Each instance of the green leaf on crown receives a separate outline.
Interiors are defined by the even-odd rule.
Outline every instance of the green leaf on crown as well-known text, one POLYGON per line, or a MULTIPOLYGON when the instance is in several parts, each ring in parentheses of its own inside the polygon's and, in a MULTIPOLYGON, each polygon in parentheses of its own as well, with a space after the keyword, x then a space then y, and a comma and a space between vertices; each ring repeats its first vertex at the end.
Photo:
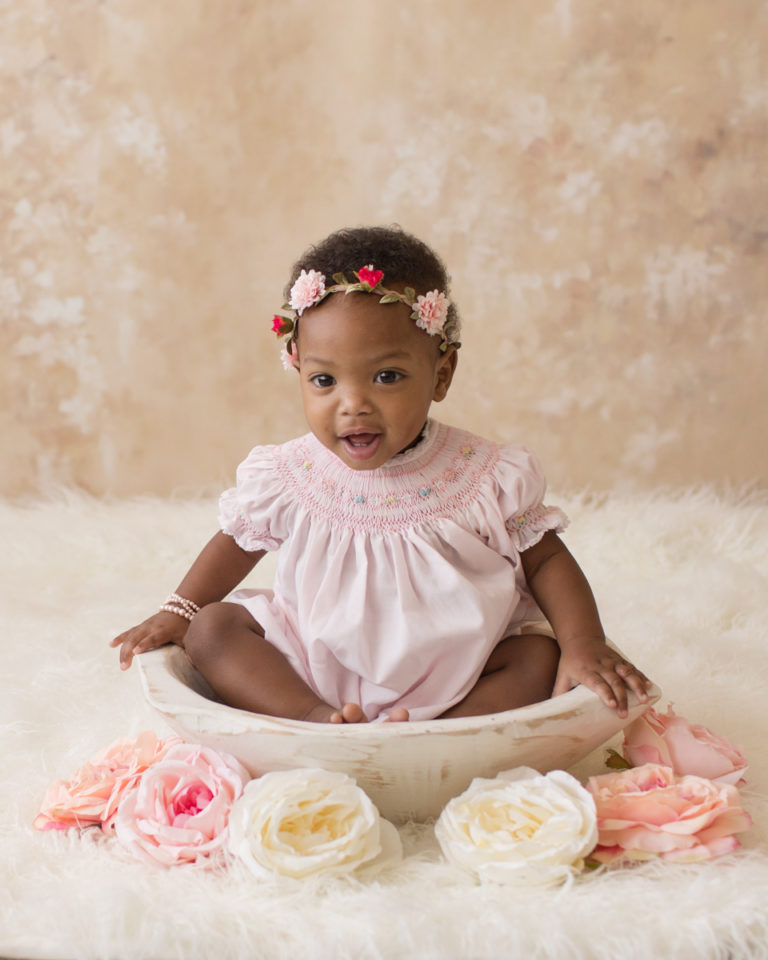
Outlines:
POLYGON ((332 275, 332 279, 338 284, 343 284, 345 285, 349 283, 344 273, 339 272, 332 275))
POLYGON ((416 293, 413 287, 406 287, 404 292, 407 299, 412 302, 416 301, 416 293))
POLYGON ((396 302, 400 302, 400 297, 394 294, 387 294, 380 298, 379 303, 382 304, 386 304, 396 302))

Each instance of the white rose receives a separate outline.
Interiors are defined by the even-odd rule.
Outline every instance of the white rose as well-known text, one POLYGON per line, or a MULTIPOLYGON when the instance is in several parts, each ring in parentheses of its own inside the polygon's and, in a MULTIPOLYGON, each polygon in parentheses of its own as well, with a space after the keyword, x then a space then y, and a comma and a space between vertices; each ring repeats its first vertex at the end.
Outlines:
POLYGON ((585 856, 592 851, 598 841, 594 799, 575 778, 561 770, 542 775, 527 766, 498 774, 496 779, 475 778, 463 794, 448 802, 434 828, 443 853, 450 862, 472 873, 480 880, 524 886, 552 886, 568 880, 583 868, 585 856))
POLYGON ((299 879, 317 873, 336 875, 347 874, 362 866, 377 866, 402 857, 400 838, 393 825, 382 819, 368 796, 346 774, 315 769, 270 772, 249 782, 231 810, 229 848, 259 878, 276 874, 299 879))

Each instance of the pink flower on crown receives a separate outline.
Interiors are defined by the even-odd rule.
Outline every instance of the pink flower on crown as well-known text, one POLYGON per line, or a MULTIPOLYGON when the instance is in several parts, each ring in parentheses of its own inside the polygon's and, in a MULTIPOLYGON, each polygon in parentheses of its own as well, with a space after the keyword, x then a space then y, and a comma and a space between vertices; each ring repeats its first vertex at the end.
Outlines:
POLYGON ((289 302, 291 307, 301 316, 303 311, 319 302, 325 296, 325 276, 318 271, 312 270, 308 271, 302 270, 300 275, 295 282, 291 289, 289 302))
POLYGON ((446 322, 450 300, 441 292, 436 289, 424 295, 418 296, 413 309, 416 315, 416 325, 431 335, 441 333, 446 322))
POLYGON ((361 283, 367 283, 371 289, 375 288, 383 278, 383 271, 374 269, 373 265, 369 265, 360 269, 357 274, 358 278, 361 283))
POLYGON ((293 340, 290 345, 290 353, 287 348, 282 350, 281 351, 281 361, 285 371, 290 371, 298 368, 298 353, 296 344, 293 340))

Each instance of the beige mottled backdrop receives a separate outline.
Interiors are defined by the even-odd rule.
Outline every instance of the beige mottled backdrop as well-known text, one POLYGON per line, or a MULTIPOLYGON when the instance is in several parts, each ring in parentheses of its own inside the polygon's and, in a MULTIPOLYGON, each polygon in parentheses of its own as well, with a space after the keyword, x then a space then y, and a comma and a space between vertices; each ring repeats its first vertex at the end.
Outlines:
POLYGON ((15 497, 70 483, 99 494, 186 493, 220 487, 252 444, 284 440, 304 429, 294 380, 282 371, 269 325, 290 265, 305 245, 341 225, 396 221, 434 244, 448 262, 466 326, 459 376, 439 415, 496 438, 525 441, 542 455, 551 482, 561 489, 764 482, 768 474, 766 265, 768 152, 768 5, 762 0, 202 0, 0 0, 0 362, 2 401, 2 492, 15 497))

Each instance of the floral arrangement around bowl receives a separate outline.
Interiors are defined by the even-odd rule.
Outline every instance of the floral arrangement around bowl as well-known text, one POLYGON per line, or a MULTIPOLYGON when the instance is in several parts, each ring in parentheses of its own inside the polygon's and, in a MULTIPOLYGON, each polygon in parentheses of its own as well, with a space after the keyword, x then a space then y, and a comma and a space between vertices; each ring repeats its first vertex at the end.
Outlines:
MULTIPOLYGON (((479 881, 530 887, 550 887, 573 881, 586 868, 656 859, 693 863, 731 852, 741 846, 735 835, 751 827, 750 815, 743 810, 737 784, 748 767, 742 753, 725 739, 674 714, 671 705, 665 715, 650 709, 626 729, 622 755, 610 750, 608 773, 590 777, 585 786, 567 772, 558 769, 543 775, 527 766, 503 772, 493 779, 475 778, 465 792, 448 803, 433 827, 444 858, 479 881)), ((398 830, 381 817, 368 796, 347 775, 313 768, 268 773, 253 779, 236 758, 215 749, 145 732, 136 737, 119 740, 79 769, 70 779, 50 785, 34 824, 40 831, 98 828, 131 857, 156 865, 196 864, 215 868, 239 861, 258 879, 351 875, 364 878, 403 859, 398 830)))

